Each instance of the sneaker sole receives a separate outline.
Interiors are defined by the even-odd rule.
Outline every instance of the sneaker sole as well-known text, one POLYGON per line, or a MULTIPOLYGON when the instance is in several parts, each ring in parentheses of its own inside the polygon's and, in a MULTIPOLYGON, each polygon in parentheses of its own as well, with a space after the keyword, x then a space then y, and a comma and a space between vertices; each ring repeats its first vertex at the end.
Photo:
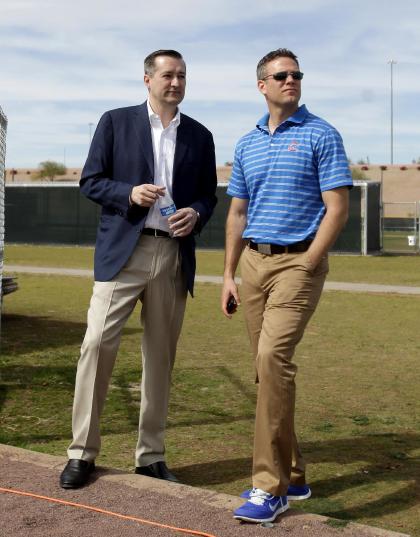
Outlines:
POLYGON ((234 515, 234 518, 240 520, 257 523, 272 522, 281 514, 288 510, 290 506, 286 505, 278 508, 273 514, 270 518, 258 519, 255 518, 238 515, 234 515))
MULTIPOLYGON (((289 501, 299 501, 307 499, 311 497, 311 490, 309 490, 309 491, 307 494, 298 496, 294 495, 287 495, 288 502, 289 501)), ((240 496, 240 497, 245 499, 249 499, 249 494, 242 493, 240 496)))
POLYGON ((307 499, 311 497, 311 492, 310 490, 307 494, 298 496, 287 496, 288 501, 296 501, 303 500, 307 499))

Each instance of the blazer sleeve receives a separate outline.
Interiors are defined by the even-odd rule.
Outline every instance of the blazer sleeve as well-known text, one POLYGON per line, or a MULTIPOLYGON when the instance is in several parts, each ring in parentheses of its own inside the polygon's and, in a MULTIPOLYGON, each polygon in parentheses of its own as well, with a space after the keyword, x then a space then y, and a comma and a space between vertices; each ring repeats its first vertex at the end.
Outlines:
POLYGON ((200 189, 199 198, 190 205, 193 208, 200 213, 200 218, 194 231, 194 232, 199 234, 210 218, 217 203, 217 198, 215 194, 217 186, 217 175, 216 168, 215 147, 212 134, 207 130, 204 143, 204 149, 202 154, 200 174, 200 189))
POLYGON ((114 128, 111 114, 107 111, 101 118, 95 132, 84 168, 83 167, 80 183, 80 188, 83 194, 93 201, 103 206, 125 215, 129 208, 129 198, 132 188, 131 184, 113 179, 114 128))

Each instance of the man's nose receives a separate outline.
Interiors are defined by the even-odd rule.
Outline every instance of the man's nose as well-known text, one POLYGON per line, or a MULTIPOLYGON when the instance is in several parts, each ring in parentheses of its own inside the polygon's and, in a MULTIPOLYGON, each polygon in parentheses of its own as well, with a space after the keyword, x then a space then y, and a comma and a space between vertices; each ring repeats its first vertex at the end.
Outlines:
POLYGON ((180 82, 177 76, 175 76, 172 78, 171 85, 174 86, 179 86, 180 82))

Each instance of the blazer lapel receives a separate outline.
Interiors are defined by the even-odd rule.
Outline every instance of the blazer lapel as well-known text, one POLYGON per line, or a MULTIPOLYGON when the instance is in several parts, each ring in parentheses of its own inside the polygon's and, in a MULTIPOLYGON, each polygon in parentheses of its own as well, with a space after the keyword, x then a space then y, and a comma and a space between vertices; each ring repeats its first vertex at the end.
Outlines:
POLYGON ((173 172, 173 184, 175 185, 177 177, 177 172, 182 162, 186 155, 189 143, 189 133, 186 127, 181 114, 181 120, 179 125, 177 129, 176 146, 175 150, 173 172))
POLYGON ((139 139, 139 145, 149 168, 152 180, 153 182, 154 174, 154 161, 151 131, 146 102, 138 107, 133 117, 135 131, 139 139))

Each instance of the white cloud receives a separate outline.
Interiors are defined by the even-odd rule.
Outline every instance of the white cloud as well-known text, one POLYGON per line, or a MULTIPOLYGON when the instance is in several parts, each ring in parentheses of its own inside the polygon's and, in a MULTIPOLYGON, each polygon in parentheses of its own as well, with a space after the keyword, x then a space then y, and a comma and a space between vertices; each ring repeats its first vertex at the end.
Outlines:
POLYGON ((250 21, 260 18, 275 16, 281 13, 294 13, 298 15, 303 12, 312 11, 334 4, 333 0, 302 0, 298 3, 286 3, 280 6, 277 0, 267 0, 263 3, 258 3, 253 0, 215 0, 211 2, 200 0, 179 0, 175 2, 151 2, 143 0, 121 0, 116 4, 114 0, 74 0, 70 2, 62 0, 2 0, 2 20, 4 24, 22 26, 26 23, 39 30, 73 31, 88 30, 94 28, 111 28, 132 29, 140 26, 141 30, 157 32, 168 28, 182 32, 190 30, 190 26, 197 27, 222 26, 234 23, 250 21))
POLYGON ((142 82, 142 63, 144 55, 157 48, 175 48, 181 50, 187 59, 188 73, 187 97, 182 107, 207 124, 215 133, 219 162, 230 160, 237 137, 251 128, 265 104, 255 85, 255 64, 264 53, 279 46, 288 46, 298 53, 305 76, 303 83, 303 100, 311 110, 324 116, 342 132, 349 154, 356 158, 373 148, 378 161, 386 161, 389 112, 389 58, 398 60, 394 70, 396 140, 399 159, 408 161, 419 142, 417 132, 420 119, 414 105, 414 95, 420 91, 420 36, 417 25, 420 14, 420 6, 408 0, 389 5, 379 0, 350 0, 343 4, 330 0, 307 0, 286 4, 271 0, 264 2, 232 0, 160 2, 152 3, 141 0, 75 0, 71 3, 63 0, 3 0, 0 21, 0 103, 9 117, 8 156, 9 165, 36 164, 53 153, 61 154, 65 145, 75 164, 82 164, 86 153, 87 123, 96 122, 102 110, 142 101, 146 95, 142 82))

